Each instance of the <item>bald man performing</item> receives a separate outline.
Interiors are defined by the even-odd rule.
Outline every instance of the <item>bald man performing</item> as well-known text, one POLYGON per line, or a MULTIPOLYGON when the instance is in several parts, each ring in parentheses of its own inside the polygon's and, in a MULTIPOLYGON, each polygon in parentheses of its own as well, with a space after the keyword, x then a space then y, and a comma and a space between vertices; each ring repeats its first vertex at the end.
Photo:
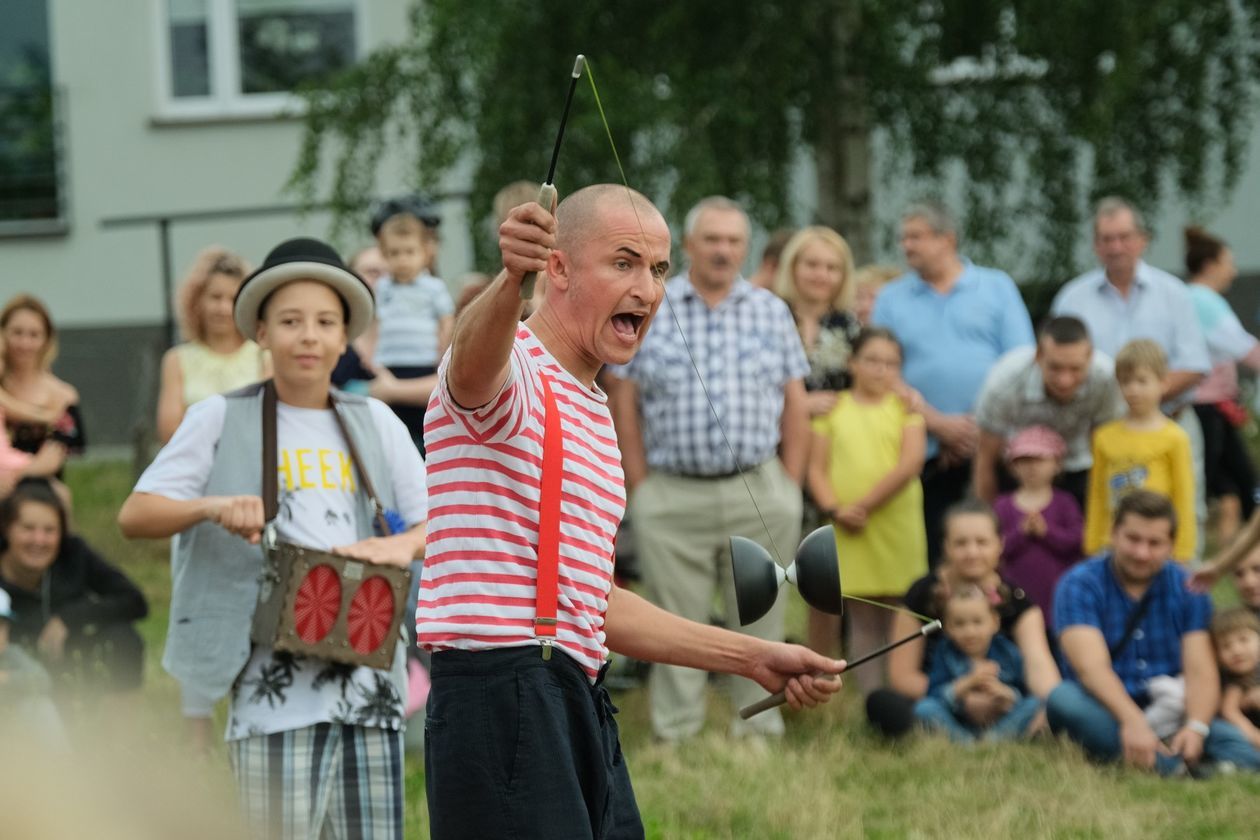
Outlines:
POLYGON ((603 678, 610 650, 641 659, 737 674, 755 680, 769 692, 784 690, 793 708, 825 703, 840 686, 837 678, 814 679, 813 673, 839 674, 845 663, 820 656, 801 646, 773 643, 677 618, 612 583, 613 540, 626 505, 621 461, 605 395, 594 383, 603 364, 625 364, 634 356, 661 303, 670 250, 670 231, 657 209, 645 197, 622 186, 598 185, 577 191, 551 213, 533 202, 514 209, 499 230, 504 269, 459 319, 425 420, 431 514, 417 613, 418 641, 434 652, 426 731, 426 783, 433 838, 644 836, 603 678), (527 272, 545 272, 548 291, 542 306, 521 324, 520 283, 527 272))

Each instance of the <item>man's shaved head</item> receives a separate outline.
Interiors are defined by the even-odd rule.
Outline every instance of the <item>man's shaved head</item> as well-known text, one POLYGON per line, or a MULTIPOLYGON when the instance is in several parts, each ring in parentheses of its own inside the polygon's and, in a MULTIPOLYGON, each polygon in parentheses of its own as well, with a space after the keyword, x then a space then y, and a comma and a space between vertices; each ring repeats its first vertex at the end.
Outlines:
POLYGON ((623 206, 632 206, 641 219, 644 226, 649 225, 649 219, 660 217, 659 212, 651 202, 640 193, 619 184, 598 184, 583 188, 573 193, 560 202, 556 211, 557 227, 557 245, 560 250, 571 253, 579 249, 597 232, 604 208, 612 206, 618 201, 623 206))

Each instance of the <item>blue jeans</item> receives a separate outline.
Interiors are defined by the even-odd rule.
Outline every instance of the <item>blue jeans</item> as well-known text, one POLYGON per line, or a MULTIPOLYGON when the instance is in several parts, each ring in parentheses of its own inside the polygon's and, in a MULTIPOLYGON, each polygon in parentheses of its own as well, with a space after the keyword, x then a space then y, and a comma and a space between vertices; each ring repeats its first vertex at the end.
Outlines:
POLYGON ((1010 711, 989 727, 981 728, 960 719, 946 703, 939 699, 930 696, 919 700, 914 709, 915 719, 925 728, 942 732, 955 742, 967 743, 979 740, 1016 740, 1022 737, 1041 708, 1040 700, 1033 696, 1026 696, 1017 701, 1010 711))
MULTIPOLYGON (((1052 691, 1047 701, 1047 719, 1053 732, 1064 734, 1081 745, 1092 758, 1107 762, 1119 759, 1122 753, 1119 724, 1105 707, 1076 682, 1065 681, 1052 691)), ((1260 769, 1260 754, 1233 725, 1218 718, 1211 722, 1209 732, 1204 742, 1203 760, 1216 762, 1229 762, 1242 769, 1260 769)), ((1156 754, 1156 769, 1162 776, 1181 771, 1183 764, 1181 757, 1156 754)))

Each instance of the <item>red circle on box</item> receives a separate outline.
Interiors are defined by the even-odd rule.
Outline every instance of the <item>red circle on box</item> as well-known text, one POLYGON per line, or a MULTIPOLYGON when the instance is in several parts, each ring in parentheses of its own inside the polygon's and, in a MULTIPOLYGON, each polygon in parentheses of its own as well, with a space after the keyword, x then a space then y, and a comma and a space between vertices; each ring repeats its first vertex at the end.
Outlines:
POLYGON ((299 585, 294 601, 294 626, 299 638, 307 644, 315 644, 324 639, 333 628, 340 610, 342 594, 340 580, 335 570, 329 564, 320 564, 311 569, 299 585))
POLYGON ((367 654, 377 650, 390 633, 395 604, 394 594, 388 581, 380 576, 373 576, 366 579, 354 594, 347 615, 347 635, 351 647, 360 654, 367 654))

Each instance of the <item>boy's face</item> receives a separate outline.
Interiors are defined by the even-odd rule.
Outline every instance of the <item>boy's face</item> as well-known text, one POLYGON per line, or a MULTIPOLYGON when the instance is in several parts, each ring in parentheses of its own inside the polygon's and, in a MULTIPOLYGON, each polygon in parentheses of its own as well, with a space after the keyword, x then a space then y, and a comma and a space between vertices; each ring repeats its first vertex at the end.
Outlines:
POLYGON ((380 250, 394 280, 401 283, 410 283, 427 268, 431 256, 429 246, 425 241, 423 235, 418 233, 382 233, 380 240, 380 250))
POLYGON ((1217 643, 1217 654, 1222 668, 1231 675, 1242 677, 1254 674, 1260 665, 1260 635, 1250 628, 1242 627, 1225 634, 1217 643))
POLYGON ((1139 365, 1119 382, 1122 394, 1132 413, 1146 414, 1158 409, 1165 387, 1164 377, 1159 375, 1153 370, 1139 365))
POLYGON ((333 289, 321 282, 300 279, 282 286, 272 294, 257 333, 257 341, 263 348, 271 351, 276 378, 294 385, 309 385, 317 382, 330 383, 332 371, 346 347, 346 323, 341 299, 333 289))
POLYGON ((1234 571, 1234 581, 1241 603, 1254 610, 1260 609, 1260 548, 1244 558, 1234 571))
POLYGON ((943 625, 946 634, 963 653, 972 657, 981 657, 986 655, 993 637, 999 630, 999 619, 989 604, 980 597, 950 600, 947 605, 943 625))

